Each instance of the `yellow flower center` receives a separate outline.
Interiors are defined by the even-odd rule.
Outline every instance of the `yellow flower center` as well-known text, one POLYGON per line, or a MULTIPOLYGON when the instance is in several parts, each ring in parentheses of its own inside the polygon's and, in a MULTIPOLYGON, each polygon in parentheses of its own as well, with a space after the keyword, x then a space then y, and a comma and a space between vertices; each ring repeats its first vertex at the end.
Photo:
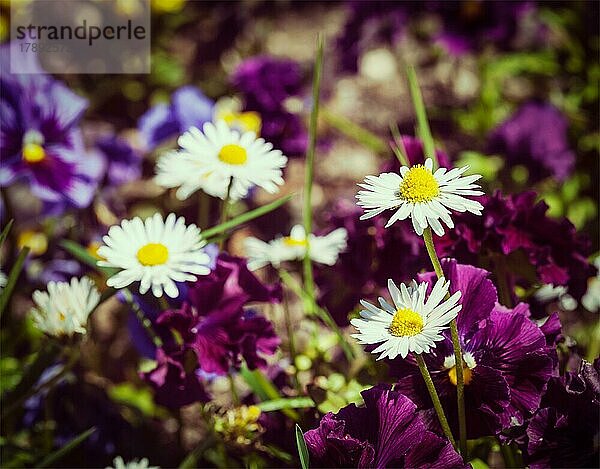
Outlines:
POLYGON ((306 247, 308 243, 306 239, 296 239, 288 236, 283 238, 283 241, 286 246, 291 247, 306 247))
POLYGON ((46 152, 42 146, 36 143, 26 143, 22 149, 22 157, 25 162, 33 164, 34 163, 38 163, 44 160, 46 156, 46 152))
MULTIPOLYGON (((463 366, 463 380, 465 385, 471 384, 470 383, 472 379, 472 372, 470 368, 463 366)), ((456 386, 457 384, 457 379, 456 366, 454 366, 448 370, 448 375, 450 380, 452 384, 456 386)))
POLYGON ((25 230, 18 235, 17 244, 20 249, 27 247, 29 248, 32 255, 39 256, 43 255, 47 251, 48 245, 48 239, 44 233, 31 230, 25 230))
POLYGON ((399 190, 399 196, 408 201, 414 203, 428 202, 434 199, 440 193, 439 186, 431 171, 422 165, 414 165, 409 171, 403 179, 402 183, 399 190))
POLYGON ((232 165, 242 165, 246 163, 247 159, 247 154, 246 150, 242 147, 238 145, 234 144, 229 144, 222 147, 218 155, 218 158, 225 163, 232 165))
POLYGON ((392 335, 400 337, 407 337, 419 334, 423 329, 423 320, 420 314, 408 308, 401 308, 403 309, 398 309, 394 316, 388 329, 392 335))
POLYGON ((64 321, 66 320, 66 316, 61 312, 59 312, 59 319, 60 321, 64 321))
POLYGON ((160 265, 166 263, 169 255, 167 247, 162 244, 158 243, 149 243, 139 249, 137 253, 137 257, 140 263, 145 266, 149 266, 160 265))

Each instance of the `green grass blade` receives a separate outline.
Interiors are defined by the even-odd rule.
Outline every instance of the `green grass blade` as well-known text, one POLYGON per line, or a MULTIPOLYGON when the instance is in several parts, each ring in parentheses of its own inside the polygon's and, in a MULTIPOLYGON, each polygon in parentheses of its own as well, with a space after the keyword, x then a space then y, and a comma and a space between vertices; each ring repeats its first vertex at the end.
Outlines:
POLYGON ((202 237, 208 241, 213 241, 209 238, 212 238, 240 225, 266 214, 280 207, 293 198, 294 194, 292 194, 280 198, 268 204, 242 214, 226 222, 205 230, 201 232, 202 237))
POLYGON ((302 430, 297 423, 295 429, 297 447, 301 465, 302 469, 309 469, 309 455, 308 451, 302 430))
POLYGON ((336 115, 325 109, 321 113, 321 115, 323 120, 342 134, 347 137, 378 154, 383 154, 388 151, 388 147, 385 141, 378 136, 343 116, 336 115))
POLYGON ((103 273, 108 277, 114 275, 119 269, 108 267, 102 267, 97 265, 98 259, 89 253, 84 247, 73 241, 69 240, 63 240, 58 244, 80 261, 85 264, 103 273))
POLYGON ((20 275, 26 258, 29 253, 30 249, 29 247, 25 247, 21 249, 8 277, 6 286, 4 288, 0 297, 0 318, 3 313, 9 301, 17 281, 20 275))
POLYGON ((312 398, 308 397, 295 397, 293 398, 282 398, 265 401, 257 404, 261 411, 267 412, 271 411, 287 409, 292 409, 313 407, 315 404, 312 398))
POLYGON ((53 466, 55 462, 60 460, 64 456, 74 449, 82 443, 88 438, 96 431, 96 427, 92 427, 79 435, 75 437, 66 443, 63 447, 52 453, 42 460, 36 467, 42 468, 49 467, 53 466))
POLYGON ((407 70, 407 74, 411 96, 416 115, 418 134, 423 143, 425 157, 433 160, 435 168, 439 166, 439 164, 435 150, 435 146, 427 118, 426 111, 421 91, 418 82, 414 67, 408 65, 407 70))
MULTIPOLYGON (((312 209, 312 191, 314 172, 314 163, 316 147, 317 128, 320 98, 320 88, 323 64, 324 44, 323 38, 320 34, 317 38, 317 48, 314 66, 312 89, 312 108, 310 117, 309 134, 309 138, 305 166, 305 176, 303 196, 304 200, 303 219, 303 223, 307 238, 312 232, 312 222, 313 218, 312 209)), ((304 287, 311 299, 315 299, 315 290, 312 263, 310 256, 310 245, 307 245, 306 253, 303 260, 304 282, 304 287)), ((312 309, 312 303, 308 303, 307 306, 312 309)))
POLYGON ((4 228, 0 234, 0 246, 1 248, 10 231, 14 222, 14 219, 11 219, 4 228))

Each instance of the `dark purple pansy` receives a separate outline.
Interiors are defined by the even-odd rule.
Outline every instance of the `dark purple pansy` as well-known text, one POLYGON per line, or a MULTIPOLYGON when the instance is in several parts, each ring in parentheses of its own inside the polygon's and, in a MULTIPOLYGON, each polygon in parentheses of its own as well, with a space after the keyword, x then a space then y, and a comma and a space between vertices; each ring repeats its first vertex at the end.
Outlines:
MULTIPOLYGON (((266 367, 265 356, 273 355, 280 342, 271 323, 246 306, 258 302, 277 302, 281 300, 281 289, 279 285, 271 286, 261 283, 255 275, 248 270, 245 260, 221 253, 217 259, 215 269, 208 275, 202 277, 189 286, 185 299, 179 308, 162 311, 156 321, 156 329, 163 341, 163 347, 157 351, 158 367, 143 376, 154 385, 157 391, 157 398, 162 395, 168 396, 170 388, 177 387, 185 394, 187 386, 192 386, 198 396, 197 372, 225 375, 238 368, 243 360, 250 369, 266 367)), ((181 401, 170 402, 171 406, 177 406, 181 401)))
POLYGON ((568 122, 565 116, 555 107, 548 103, 530 102, 521 106, 517 112, 497 127, 490 135, 488 141, 488 153, 497 154, 505 158, 508 166, 523 165, 529 170, 529 182, 535 182, 547 177, 552 177, 560 181, 567 179, 572 173, 575 163, 575 154, 570 148, 567 134, 568 122))
MULTIPOLYGON (((0 186, 5 187, 19 181, 26 181, 32 193, 48 205, 48 210, 57 213, 69 206, 86 207, 90 204, 99 180, 103 173, 102 159, 85 151, 78 123, 87 106, 87 101, 72 92, 60 82, 45 74, 15 75, 7 72, 0 75, 0 151, 2 158, 0 169, 0 186)), ((0 68, 10 71, 9 60, 10 44, 0 47, 0 68)))
POLYGON ((213 120, 214 102, 203 94, 198 88, 191 86, 184 86, 174 92, 169 103, 156 104, 140 117, 137 125, 148 150, 152 150, 162 142, 170 138, 178 136, 193 126, 201 129, 204 123, 213 120))
POLYGON ((141 155, 133 148, 129 144, 125 139, 112 135, 99 138, 96 142, 96 146, 101 152, 106 159, 107 167, 107 172, 106 172, 108 183, 112 185, 120 185, 140 178, 142 171, 141 165, 142 161, 141 155))
POLYGON ((464 263, 482 266, 496 274, 502 272, 510 290, 512 286, 519 285, 526 289, 544 283, 568 286, 568 293, 578 300, 587 291, 587 280, 595 274, 596 268, 586 259, 590 251, 589 242, 581 235, 577 233, 575 227, 566 219, 558 220, 549 218, 546 214, 548 206, 542 201, 536 203, 536 194, 532 192, 525 192, 504 197, 499 191, 490 196, 482 196, 479 200, 484 207, 482 216, 459 213, 453 215, 455 228, 446 232, 436 245, 439 255, 453 257, 464 263))
POLYGON ((583 360, 578 373, 569 372, 563 377, 551 379, 538 411, 530 421, 526 431, 527 439, 522 448, 525 455, 525 463, 533 469, 552 467, 597 467, 599 458, 600 386, 600 359, 597 358, 592 364, 583 360))
POLYGON ((365 404, 363 408, 352 404, 341 409, 337 414, 327 413, 322 419, 318 428, 307 431, 304 437, 310 454, 310 463, 316 467, 348 467, 371 468, 399 467, 422 468, 453 468, 466 467, 448 441, 441 438, 428 430, 418 414, 416 406, 409 398, 385 385, 379 385, 362 393, 365 404))
MULTIPOLYGON (((556 336, 555 317, 549 318, 552 327, 547 327, 548 338, 540 327, 530 319, 527 305, 521 303, 511 310, 498 305, 496 290, 488 278, 489 272, 472 266, 458 264, 453 260, 444 260, 442 264, 446 277, 450 282, 450 293, 460 290, 462 309, 457 319, 458 330, 464 356, 465 400, 469 439, 497 433, 502 429, 520 425, 536 411, 548 381, 554 373, 557 360, 553 340, 556 336)), ((456 375, 454 356, 449 331, 445 331, 444 340, 438 343, 435 349, 424 357, 451 424, 457 430, 456 399, 456 375)), ((407 394, 420 408, 431 409, 432 405, 418 368, 413 360, 406 360, 392 364, 393 375, 399 377, 397 389, 407 394)), ((419 280, 432 282, 436 276, 433 272, 419 275, 419 280)))
POLYGON ((196 402, 208 402, 210 397, 205 390, 202 382, 196 371, 197 363, 187 355, 185 350, 169 351, 169 354, 163 349, 157 349, 156 356, 157 366, 152 370, 141 375, 144 380, 151 385, 155 392, 154 398, 157 404, 174 409, 196 402))
POLYGON ((240 64, 232 76, 232 82, 235 88, 240 91, 243 97, 245 111, 254 111, 260 114, 262 124, 260 133, 263 138, 281 150, 288 156, 298 156, 305 154, 307 142, 307 133, 302 116, 286 108, 286 100, 293 97, 303 99, 304 93, 304 83, 302 71, 299 64, 293 60, 283 59, 267 56, 258 56, 247 59, 240 64))

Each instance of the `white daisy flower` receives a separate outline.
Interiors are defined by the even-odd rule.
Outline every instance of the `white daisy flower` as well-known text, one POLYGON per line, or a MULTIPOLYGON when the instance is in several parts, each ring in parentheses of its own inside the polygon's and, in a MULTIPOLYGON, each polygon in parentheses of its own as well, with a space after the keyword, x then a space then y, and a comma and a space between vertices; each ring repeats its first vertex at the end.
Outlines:
POLYGON ((221 120, 216 123, 205 123, 202 132, 193 126, 178 139, 181 150, 165 154, 158 159, 155 180, 158 185, 168 188, 179 187, 175 195, 182 201, 200 189, 213 196, 225 198, 231 181, 230 197, 233 201, 244 198, 252 186, 259 186, 270 193, 276 193, 283 184, 282 169, 287 164, 287 159, 280 150, 274 150, 272 145, 261 138, 257 138, 255 133, 250 131, 241 134, 221 120))
POLYGON ((144 458, 138 461, 137 459, 125 463, 121 456, 117 456, 113 461, 114 467, 108 467, 105 469, 160 469, 159 466, 149 466, 149 462, 147 458, 144 458))
POLYGON ((426 301, 427 281, 417 285, 414 281, 411 287, 401 283, 399 290, 392 280, 388 280, 388 288, 394 305, 379 297, 380 308, 362 300, 361 303, 366 309, 360 312, 361 318, 352 319, 351 323, 359 332, 351 336, 358 339, 360 344, 373 344, 382 343, 371 353, 381 353, 377 360, 387 357, 393 359, 399 355, 404 358, 411 352, 418 354, 429 352, 431 348, 435 348, 435 342, 443 339, 441 333, 457 315, 462 306, 458 302, 462 293, 456 292, 449 299, 443 300, 449 289, 449 283, 443 278, 438 279, 426 301))
POLYGON ((255 270, 271 263, 277 269, 282 262, 303 259, 309 246, 310 258, 315 262, 327 265, 334 265, 339 255, 347 246, 347 231, 343 228, 339 228, 324 236, 309 235, 307 239, 303 225, 295 225, 292 229, 289 236, 279 237, 267 243, 251 236, 245 239, 245 249, 248 260, 248 269, 255 270))
POLYGON ((360 218, 361 220, 371 218, 387 210, 396 210, 385 226, 388 227, 398 220, 403 220, 410 217, 417 234, 422 235, 425 228, 429 226, 441 237, 445 230, 439 220, 441 220, 451 229, 454 225, 450 215, 450 210, 461 212, 467 211, 480 216, 483 207, 479 202, 468 199, 464 196, 474 196, 483 195, 479 185, 473 183, 482 177, 478 175, 460 177, 469 167, 456 168, 449 171, 445 168, 440 168, 433 172, 433 161, 427 158, 424 165, 402 166, 399 174, 391 172, 365 178, 365 183, 358 185, 364 189, 357 193, 358 204, 366 211, 360 218))
POLYGON ((201 237, 201 230, 194 224, 186 226, 184 217, 177 218, 173 212, 164 221, 161 215, 157 213, 143 221, 137 216, 131 220, 123 220, 120 225, 112 226, 103 238, 105 245, 100 247, 96 253, 105 260, 98 261, 98 266, 113 267, 123 269, 107 280, 107 285, 116 288, 124 288, 136 281, 140 281, 140 293, 144 294, 151 288, 154 296, 159 297, 165 292, 170 298, 178 297, 178 289, 175 282, 196 281, 196 275, 206 275, 210 273, 209 264, 211 260, 202 248, 206 243, 201 237))
POLYGON ((50 335, 57 336, 71 336, 76 333, 86 334, 87 318, 97 305, 100 299, 100 295, 97 289, 89 278, 85 277, 78 279, 74 277, 70 282, 56 282, 52 281, 47 284, 47 292, 36 290, 32 297, 36 306, 31 309, 30 313, 37 328, 50 335))

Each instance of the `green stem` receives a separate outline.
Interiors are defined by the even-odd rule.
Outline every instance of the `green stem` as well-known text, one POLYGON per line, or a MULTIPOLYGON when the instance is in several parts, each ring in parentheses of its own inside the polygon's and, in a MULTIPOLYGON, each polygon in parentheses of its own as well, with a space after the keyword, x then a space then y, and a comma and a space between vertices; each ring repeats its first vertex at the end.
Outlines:
POLYGON ((428 122, 424 103, 421 91, 419 86, 414 67, 408 65, 407 70, 407 75, 409 83, 409 86, 417 121, 417 128, 419 133, 419 137, 423 143, 424 153, 425 157, 432 158, 435 167, 439 167, 439 164, 435 150, 435 146, 428 122))
MULTIPOLYGON (((312 231, 312 191, 314 172, 314 163, 316 147, 317 128, 320 97, 320 89, 323 61, 324 42, 323 38, 320 34, 317 38, 317 49, 314 67, 314 73, 312 85, 312 105, 309 128, 309 139, 305 165, 304 198, 303 223, 307 241, 312 231)), ((305 290, 314 301, 315 295, 315 289, 312 263, 310 255, 310 245, 307 243, 305 255, 303 260, 304 282, 305 290)), ((312 310, 312 304, 307 304, 312 310)))
MULTIPOLYGON (((450 324, 451 338, 455 357, 457 385, 457 399, 459 430, 459 445, 461 453, 466 461, 467 455, 467 442, 466 417, 464 399, 464 385, 463 360, 456 319, 453 319, 450 324)), ((423 236, 428 254, 438 278, 444 277, 440 261, 435 250, 431 228, 427 227, 424 231, 423 236)), ((448 292, 446 299, 450 296, 448 292)))
POLYGON ((230 389, 232 396, 232 400, 234 404, 236 406, 240 404, 240 400, 235 383, 233 375, 230 373, 228 376, 229 383, 230 385, 230 389))
POLYGON ((433 404, 441 426, 444 433, 453 446, 456 447, 456 443, 453 436, 438 395, 431 377, 424 360, 420 354, 415 354, 416 360, 424 380, 433 404))
MULTIPOLYGON (((226 223, 228 216, 228 209, 230 198, 230 194, 233 183, 233 178, 231 178, 228 185, 226 195, 221 207, 220 224, 226 223)), ((225 238, 222 238, 219 243, 219 248, 221 251, 224 247, 225 242, 225 238)))
POLYGON ((207 194, 202 191, 198 191, 198 208, 197 225, 202 229, 208 228, 210 221, 210 211, 211 199, 207 194))
POLYGON ((294 334, 294 330, 292 324, 291 317, 289 309, 289 304, 287 296, 285 290, 282 294, 283 298, 283 305, 282 305, 287 336, 288 338, 288 345, 291 363, 295 369, 293 379, 295 389, 300 392, 301 391, 299 383, 298 375, 298 371, 296 367, 296 359, 297 353, 295 343, 294 334))

